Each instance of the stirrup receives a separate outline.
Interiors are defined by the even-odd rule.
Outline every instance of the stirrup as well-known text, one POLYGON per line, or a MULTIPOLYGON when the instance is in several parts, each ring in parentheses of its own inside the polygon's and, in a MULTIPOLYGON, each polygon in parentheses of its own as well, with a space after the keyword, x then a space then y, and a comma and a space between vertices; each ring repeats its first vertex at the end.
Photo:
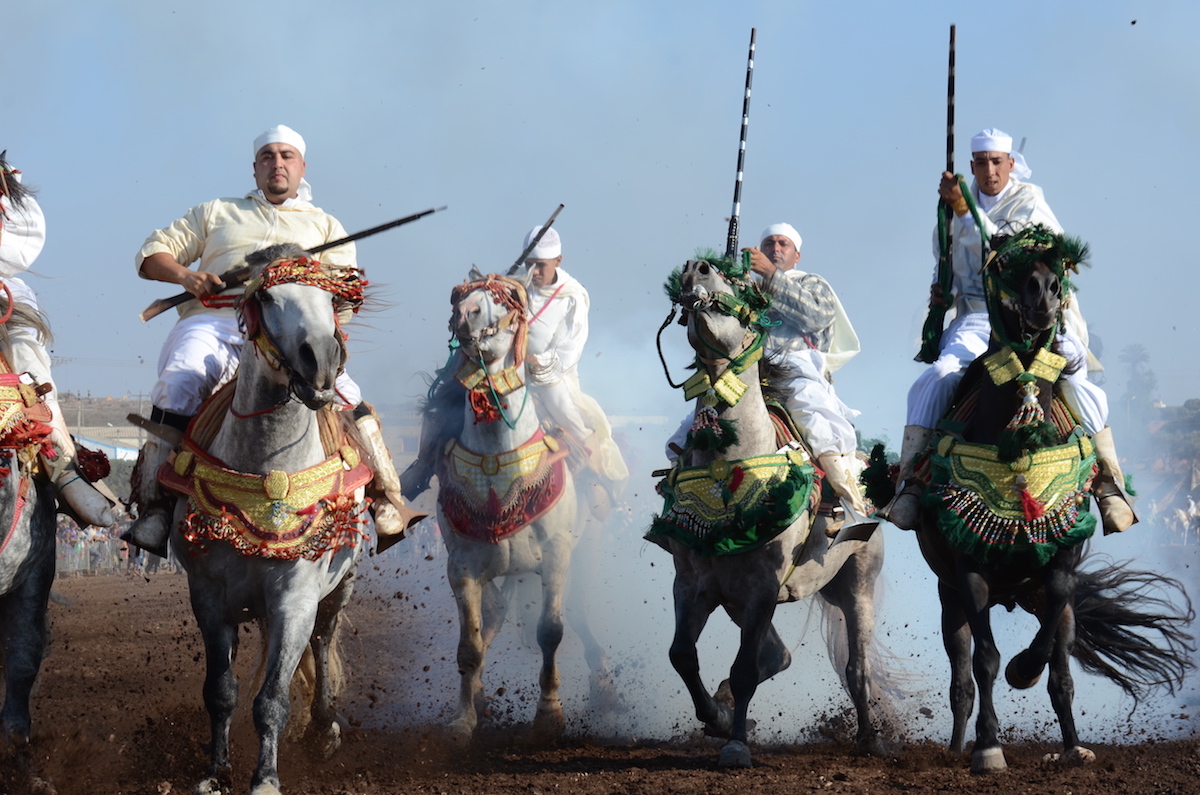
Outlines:
POLYGON ((172 511, 164 504, 150 504, 134 521, 126 531, 120 534, 120 539, 135 546, 164 558, 168 557, 167 543, 171 529, 172 511))
POLYGON ((876 512, 876 516, 890 522, 903 530, 916 530, 919 520, 919 500, 925 489, 924 484, 911 479, 906 481, 902 487, 885 506, 876 512))
POLYGON ((370 511, 374 520, 377 538, 376 553, 383 552, 407 536, 407 531, 428 516, 410 509, 401 498, 398 505, 385 492, 374 497, 370 511))

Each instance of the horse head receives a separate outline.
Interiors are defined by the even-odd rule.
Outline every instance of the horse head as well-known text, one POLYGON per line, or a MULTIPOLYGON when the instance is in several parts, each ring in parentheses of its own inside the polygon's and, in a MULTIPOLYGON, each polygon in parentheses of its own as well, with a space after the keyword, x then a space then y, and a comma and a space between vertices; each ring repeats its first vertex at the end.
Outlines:
POLYGON ((366 281, 357 269, 343 268, 333 272, 294 244, 271 246, 246 258, 255 269, 239 302, 240 317, 246 339, 253 344, 255 355, 266 363, 265 377, 314 411, 337 400, 335 383, 347 359, 345 339, 338 317, 340 308, 356 312, 361 305, 366 281))
POLYGON ((1035 225, 999 242, 984 268, 984 282, 991 325, 997 337, 1018 352, 1041 348, 1048 344, 1061 319, 1063 310, 1073 288, 1068 274, 1085 262, 1088 253, 1087 246, 1077 239, 1063 236, 1042 225, 1035 225))
POLYGON ((668 296, 683 308, 684 315, 680 322, 687 324, 689 341, 703 359, 733 359, 759 341, 769 323, 764 313, 771 300, 748 276, 748 266, 744 261, 722 258, 711 252, 704 252, 699 259, 691 259, 673 272, 666 285, 668 296))
POLYGON ((527 336, 527 312, 528 300, 525 287, 516 280, 494 274, 464 282, 451 292, 452 311, 449 327, 467 359, 488 364, 503 358, 512 352, 516 366, 523 363, 527 336))

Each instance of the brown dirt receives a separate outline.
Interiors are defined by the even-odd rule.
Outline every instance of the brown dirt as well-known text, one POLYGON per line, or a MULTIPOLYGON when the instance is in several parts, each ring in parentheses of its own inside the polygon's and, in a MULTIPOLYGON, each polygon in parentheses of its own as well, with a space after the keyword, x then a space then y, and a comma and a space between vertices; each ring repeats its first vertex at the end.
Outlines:
MULTIPOLYGON (((299 742, 285 742, 279 763, 285 792, 373 795, 398 792, 431 793, 635 793, 852 792, 1090 793, 1192 793, 1200 791, 1200 740, 1093 746, 1099 761, 1084 769, 1062 769, 1042 762, 1052 743, 1008 746, 1009 772, 995 776, 970 776, 967 761, 929 743, 899 749, 884 759, 862 758, 844 741, 799 745, 756 745, 753 769, 724 773, 715 767, 718 744, 692 734, 670 742, 606 741, 576 737, 549 747, 531 742, 524 726, 493 726, 467 750, 446 743, 434 726, 417 729, 380 728, 362 715, 393 696, 378 682, 360 678, 342 698, 350 723, 342 748, 330 762, 320 761, 299 742)), ((200 697, 204 649, 191 617, 184 576, 161 572, 149 579, 134 575, 59 578, 51 611, 53 637, 34 703, 34 739, 24 764, 10 756, 0 761, 0 793, 189 793, 204 771, 208 728, 200 697), (33 784, 23 769, 53 786, 33 784)), ((247 707, 258 630, 246 630, 239 665, 243 703, 236 717, 233 740, 234 792, 246 792, 257 747, 247 707)), ((356 647, 368 655, 385 634, 399 631, 367 587, 348 610, 356 647)))

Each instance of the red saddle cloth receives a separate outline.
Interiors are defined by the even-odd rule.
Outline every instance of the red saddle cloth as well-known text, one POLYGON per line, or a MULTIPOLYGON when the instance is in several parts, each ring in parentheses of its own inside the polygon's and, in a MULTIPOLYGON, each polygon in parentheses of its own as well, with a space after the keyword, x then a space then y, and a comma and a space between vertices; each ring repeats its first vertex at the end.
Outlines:
POLYGON ((439 501, 444 515, 454 532, 477 541, 497 543, 511 536, 541 517, 557 504, 564 490, 567 476, 566 451, 561 448, 557 440, 539 430, 530 440, 514 450, 496 455, 474 453, 454 439, 448 446, 438 472, 440 486, 439 501))

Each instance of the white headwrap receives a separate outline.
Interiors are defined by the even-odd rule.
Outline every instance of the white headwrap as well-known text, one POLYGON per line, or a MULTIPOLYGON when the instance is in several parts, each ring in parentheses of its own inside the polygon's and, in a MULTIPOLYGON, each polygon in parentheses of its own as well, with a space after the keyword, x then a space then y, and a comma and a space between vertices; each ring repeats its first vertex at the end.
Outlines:
MULTIPOLYGON (((32 195, 26 195, 20 207, 15 206, 7 196, 0 196, 0 213, 4 214, 0 221, 0 276, 9 277, 29 269, 42 250, 46 239, 45 220, 40 206, 32 195)), ((9 180, 21 181, 20 173, 15 171, 6 175, 9 180)))
POLYGON ((258 152, 266 145, 272 143, 284 143, 292 146, 298 150, 302 158, 305 156, 306 146, 304 139, 298 132, 285 125, 278 125, 267 130, 257 137, 254 142, 254 156, 257 157, 258 152))
POLYGON ((1013 143, 1012 137, 1002 131, 995 128, 988 128, 975 135, 971 140, 971 153, 991 151, 1010 154, 1014 161, 1012 175, 1021 181, 1028 181, 1033 174, 1021 151, 1014 152, 1012 147, 1013 143))
MULTIPOLYGON (((258 152, 265 146, 271 143, 284 143, 294 147, 304 159, 306 151, 306 144, 303 137, 293 129, 285 125, 277 125, 260 134, 254 141, 254 156, 256 160, 258 152)), ((302 178, 297 189, 297 196, 283 201, 283 207, 312 201, 312 189, 307 180, 302 178)), ((257 194, 262 195, 262 191, 258 190, 257 194)))
MULTIPOLYGON (((560 237, 556 229, 551 226, 542 237, 534 248, 528 254, 526 258, 544 260, 554 259, 560 256, 562 250, 560 237)), ((523 247, 528 247, 534 238, 543 227, 539 225, 533 228, 525 237, 523 247)))
POLYGON ((791 225, 787 223, 776 223, 766 228, 760 236, 760 243, 769 237, 778 235, 786 237, 794 243, 795 248, 799 251, 802 244, 802 238, 796 229, 791 225))
POLYGON ((971 138, 971 152, 999 152, 1011 154, 1013 141, 1012 137, 1002 131, 995 128, 987 128, 971 138))

